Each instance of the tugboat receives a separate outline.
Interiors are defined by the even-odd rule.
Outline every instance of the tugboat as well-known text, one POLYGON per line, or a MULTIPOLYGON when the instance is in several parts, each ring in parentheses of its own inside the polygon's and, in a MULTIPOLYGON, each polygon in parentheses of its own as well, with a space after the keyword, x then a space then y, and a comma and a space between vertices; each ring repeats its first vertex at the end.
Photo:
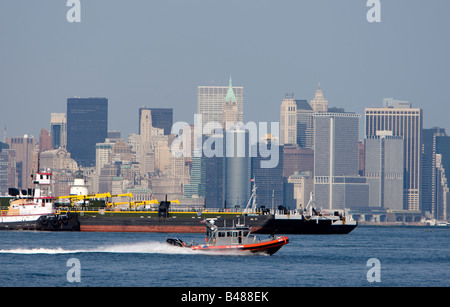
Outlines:
POLYGON ((205 239, 206 243, 202 245, 194 243, 186 243, 177 238, 168 238, 166 242, 172 245, 199 251, 224 252, 248 251, 254 253, 261 253, 271 255, 278 251, 283 246, 289 243, 289 238, 285 236, 272 237, 268 239, 263 240, 258 237, 251 234, 250 227, 243 225, 233 225, 233 227, 218 227, 215 223, 215 219, 209 219, 205 221, 207 230, 205 239))
POLYGON ((34 181, 34 189, 26 193, 26 195, 17 189, 9 188, 9 194, 16 198, 11 201, 8 210, 2 210, 0 217, 0 230, 46 230, 50 231, 59 230, 79 230, 79 222, 75 213, 68 212, 64 214, 57 213, 54 207, 54 202, 55 198, 52 194, 51 189, 52 179, 52 174, 49 170, 46 172, 38 172, 34 181))

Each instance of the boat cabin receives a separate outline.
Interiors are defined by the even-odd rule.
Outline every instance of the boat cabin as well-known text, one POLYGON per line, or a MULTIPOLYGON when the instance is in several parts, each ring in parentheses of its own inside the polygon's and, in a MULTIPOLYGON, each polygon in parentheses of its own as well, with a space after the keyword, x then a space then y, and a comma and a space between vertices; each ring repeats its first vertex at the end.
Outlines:
POLYGON ((257 237, 253 235, 250 235, 250 227, 243 225, 239 225, 231 227, 218 227, 212 223, 207 226, 206 238, 205 239, 207 244, 216 245, 220 245, 247 244, 254 243, 257 239, 257 237))

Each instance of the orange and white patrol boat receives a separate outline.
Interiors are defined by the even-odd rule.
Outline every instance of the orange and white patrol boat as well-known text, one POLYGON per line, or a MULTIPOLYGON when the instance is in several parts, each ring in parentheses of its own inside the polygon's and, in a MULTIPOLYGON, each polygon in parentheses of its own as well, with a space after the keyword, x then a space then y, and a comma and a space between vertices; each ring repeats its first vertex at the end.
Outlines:
POLYGON ((200 251, 225 252, 235 252, 246 251, 254 253, 260 253, 272 255, 276 252, 283 246, 289 243, 289 238, 285 236, 272 237, 268 239, 261 239, 257 236, 251 235, 250 227, 243 225, 234 225, 231 227, 218 227, 215 223, 215 219, 209 219, 205 221, 207 230, 205 240, 205 244, 186 243, 179 239, 175 238, 171 238, 167 239, 167 243, 181 247, 189 248, 200 251))

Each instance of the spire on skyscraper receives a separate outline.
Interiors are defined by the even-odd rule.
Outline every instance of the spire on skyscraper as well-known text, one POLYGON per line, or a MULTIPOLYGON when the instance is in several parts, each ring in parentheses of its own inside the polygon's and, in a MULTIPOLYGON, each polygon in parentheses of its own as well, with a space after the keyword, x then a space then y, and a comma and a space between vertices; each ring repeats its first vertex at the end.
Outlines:
POLYGON ((311 106, 315 113, 316 112, 327 112, 328 110, 328 102, 324 97, 323 92, 319 81, 318 85, 317 90, 316 90, 314 99, 311 100, 310 103, 311 106))
POLYGON ((237 102, 234 92, 232 88, 232 80, 231 75, 229 81, 229 86, 227 94, 225 98, 225 101, 228 102, 237 102))

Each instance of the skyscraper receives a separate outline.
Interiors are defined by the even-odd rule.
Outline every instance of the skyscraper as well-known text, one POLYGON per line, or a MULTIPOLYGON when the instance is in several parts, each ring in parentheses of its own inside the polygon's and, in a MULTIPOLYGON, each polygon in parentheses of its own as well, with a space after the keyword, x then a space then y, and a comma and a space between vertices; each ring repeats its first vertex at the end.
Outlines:
POLYGON ((315 196, 317 205, 327 209, 337 209, 361 207, 367 207, 369 189, 364 177, 358 177, 358 123, 359 115, 352 113, 314 113, 314 182, 315 196))
POLYGON ((34 168, 34 158, 33 156, 36 144, 36 139, 32 136, 25 135, 22 137, 13 137, 7 139, 7 143, 10 147, 11 150, 15 150, 16 162, 16 170, 18 174, 18 187, 24 189, 32 188, 32 179, 37 169, 34 168))
POLYGON ((51 142, 51 138, 50 134, 47 129, 43 128, 42 130, 41 128, 41 132, 39 136, 39 153, 43 152, 43 151, 52 149, 51 142))
POLYGON ((67 125, 66 114, 64 113, 51 113, 50 130, 51 140, 51 144, 52 148, 57 149, 61 147, 62 148, 66 149, 67 147, 67 125))
POLYGON ((140 150, 138 158, 138 162, 140 163, 141 174, 143 175, 148 173, 148 172, 152 171, 152 166, 151 168, 153 156, 152 154, 154 151, 152 147, 152 111, 148 109, 140 110, 140 130, 139 128, 140 134, 140 150))
POLYGON ((313 123, 313 114, 314 112, 309 103, 305 100, 295 100, 297 107, 297 143, 299 147, 313 149, 313 138, 314 134, 313 123))
POLYGON ((280 145, 289 144, 297 144, 297 105, 295 100, 291 97, 287 97, 281 102, 280 119, 280 145))
POLYGON ((324 97, 322 89, 320 84, 319 82, 318 87, 315 93, 315 97, 310 101, 310 105, 314 112, 327 112, 328 110, 328 102, 324 97))
POLYGON ((108 126, 108 98, 68 98, 67 103, 67 150, 71 153, 71 157, 81 166, 86 167, 95 165, 95 149, 96 143, 100 143, 104 142, 107 136, 108 126))
POLYGON ((225 152, 226 150, 226 181, 225 200, 227 209, 236 207, 245 208, 250 195, 251 159, 249 149, 249 131, 237 127, 226 131, 225 152))
POLYGON ((237 100, 232 87, 231 79, 230 77, 230 82, 224 104, 223 105, 222 126, 223 129, 227 129, 228 125, 233 125, 239 121, 238 118, 238 109, 237 100))
POLYGON ((283 159, 280 159, 276 167, 268 168, 261 168, 261 160, 269 160, 269 155, 268 154, 272 146, 276 146, 279 152, 279 157, 283 157, 283 146, 279 146, 277 139, 268 138, 268 139, 259 141, 266 143, 262 146, 256 144, 252 146, 252 179, 254 179, 257 187, 257 205, 264 206, 267 208, 272 208, 272 201, 275 208, 284 204, 283 199, 284 184, 283 171, 283 159))
POLYGON ((365 141, 365 175, 370 188, 369 193, 369 206, 383 208, 393 210, 403 210, 403 163, 404 155, 403 138, 398 136, 392 136, 392 132, 379 131, 376 136, 368 137, 365 141))
POLYGON ((450 186, 449 182, 450 178, 450 136, 437 136, 436 140, 436 201, 435 218, 439 220, 450 220, 450 186))
POLYGON ((243 122, 243 98, 244 88, 240 87, 232 86, 232 81, 230 76, 229 86, 198 86, 198 100, 197 113, 202 115, 202 123, 203 127, 206 123, 215 122, 222 124, 223 122, 223 106, 230 88, 231 88, 234 94, 236 100, 237 108, 237 117, 238 121, 243 122))
POLYGON ((150 110, 151 114, 152 126, 156 128, 163 129, 164 129, 164 135, 170 135, 173 123, 173 109, 171 108, 160 108, 146 107, 143 107, 139 108, 139 135, 141 132, 141 125, 142 111, 145 110, 150 110))
POLYGON ((436 178, 436 137, 441 136, 447 136, 444 128, 434 127, 430 129, 423 129, 423 141, 422 158, 421 162, 422 166, 422 173, 421 177, 422 183, 422 212, 425 214, 430 213, 432 218, 436 218, 436 187, 437 183, 436 178))
POLYGON ((392 131, 392 135, 403 137, 404 141, 404 167, 405 171, 404 184, 404 209, 409 210, 421 210, 421 166, 422 144, 423 110, 418 108, 411 108, 410 102, 390 99, 383 100, 384 107, 368 108, 365 109, 365 137, 375 136, 378 131, 392 131))

